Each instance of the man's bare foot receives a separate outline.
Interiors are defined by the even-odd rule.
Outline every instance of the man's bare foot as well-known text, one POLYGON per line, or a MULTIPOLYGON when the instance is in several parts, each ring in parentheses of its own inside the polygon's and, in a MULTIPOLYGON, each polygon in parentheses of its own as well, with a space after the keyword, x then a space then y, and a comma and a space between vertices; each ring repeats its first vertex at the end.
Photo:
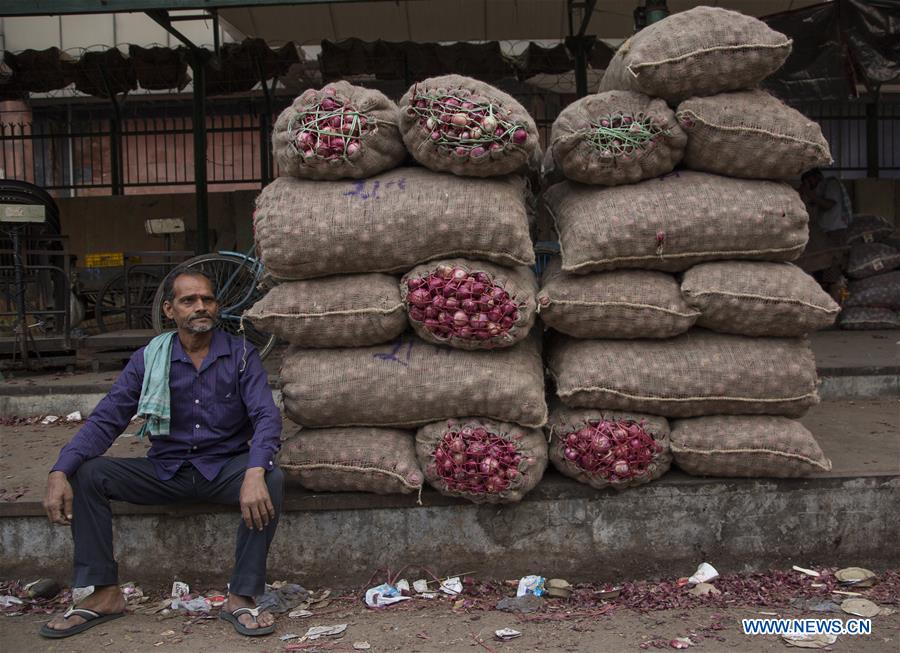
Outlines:
MULTIPOLYGON (((265 628, 275 624, 275 617, 269 612, 265 611, 260 613, 256 620, 252 615, 246 613, 239 616, 238 621, 248 629, 265 628)), ((227 600, 222 609, 229 612, 245 607, 251 609, 256 607, 255 601, 252 597, 229 594, 227 600)))
MULTIPOLYGON (((103 615, 120 613, 124 611, 126 604, 125 599, 117 585, 97 586, 93 592, 76 607, 88 609, 103 615)), ((82 617, 75 614, 65 619, 61 613, 53 618, 47 625, 49 629, 64 631, 87 621, 82 617)))

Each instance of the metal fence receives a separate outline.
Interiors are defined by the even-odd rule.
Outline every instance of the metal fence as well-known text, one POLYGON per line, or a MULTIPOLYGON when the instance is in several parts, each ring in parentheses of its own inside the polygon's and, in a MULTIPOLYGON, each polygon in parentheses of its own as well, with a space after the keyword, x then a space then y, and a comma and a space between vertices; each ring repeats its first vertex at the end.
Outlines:
MULTIPOLYGON (((31 121, 9 119, 0 112, 0 176, 29 181, 60 195, 108 194, 191 191, 194 184, 194 171, 191 108, 190 102, 138 102, 129 103, 116 115, 108 105, 33 107, 31 121)), ((260 187, 279 174, 271 155, 269 127, 291 98, 273 98, 273 115, 267 118, 263 100, 251 98, 225 102, 209 102, 207 123, 207 179, 212 191, 260 187)), ((835 160, 832 170, 847 178, 867 176, 873 162, 869 160, 869 144, 878 148, 877 168, 879 176, 900 178, 900 96, 891 96, 870 107, 861 102, 831 103, 802 103, 794 106, 821 124, 835 160)), ((544 144, 553 120, 569 97, 548 93, 519 97, 536 118, 544 144)))

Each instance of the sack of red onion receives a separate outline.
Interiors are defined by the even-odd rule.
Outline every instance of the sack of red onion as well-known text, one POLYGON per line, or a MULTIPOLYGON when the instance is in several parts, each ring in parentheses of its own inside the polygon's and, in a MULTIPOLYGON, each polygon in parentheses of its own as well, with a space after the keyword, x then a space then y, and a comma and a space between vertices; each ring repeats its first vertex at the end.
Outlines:
POLYGON ((893 271, 850 282, 848 286, 849 297, 844 303, 844 308, 857 307, 882 308, 883 309, 900 310, 900 271, 893 271))
POLYGON ((774 477, 778 478, 799 477, 831 470, 832 465, 811 433, 799 422, 782 417, 766 416, 708 416, 692 419, 678 420, 672 423, 671 445, 675 463, 688 474, 703 476, 742 477, 774 477))
POLYGON ((297 479, 303 487, 317 491, 342 491, 371 492, 379 494, 409 493, 421 490, 424 478, 417 461, 413 434, 408 431, 360 427, 351 428, 300 429, 284 443, 279 466, 289 476, 297 479))
POLYGON ((721 8, 700 6, 686 11, 680 11, 642 29, 622 44, 607 67, 600 85, 600 91, 619 89, 639 91, 675 103, 692 96, 714 95, 725 91, 752 88, 781 67, 791 52, 792 42, 790 38, 772 29, 757 18, 721 8))
POLYGON ((419 167, 395 169, 362 181, 315 181, 286 177, 278 178, 262 190, 255 203, 254 226, 257 247, 268 274, 279 280, 304 279, 339 274, 367 272, 404 272, 427 260, 472 255, 507 266, 533 265, 534 255, 529 229, 524 180, 515 176, 486 179, 465 178, 437 173, 419 167))
POLYGON ((527 336, 535 320, 535 299, 537 284, 533 271, 528 267, 504 268, 487 263, 458 259, 448 259, 418 266, 404 276, 400 284, 400 295, 409 315, 409 319, 416 333, 426 341, 464 349, 491 349, 511 346, 527 336))
POLYGON ((352 85, 344 80, 327 85, 320 90, 310 89, 295 99, 293 103, 281 113, 274 126, 272 138, 274 157, 282 175, 321 180, 369 177, 397 166, 405 159, 407 153, 399 131, 399 111, 396 104, 379 91, 352 85))
POLYGON ((542 322, 561 333, 580 338, 670 338, 687 331, 697 319, 699 312, 688 305, 682 296, 678 281, 671 274, 647 270, 618 270, 577 275, 562 272, 558 257, 554 257, 547 265, 542 276, 542 287, 538 294, 538 309, 542 322))
POLYGON ((465 498, 477 503, 508 503, 518 501, 539 482, 547 466, 547 443, 540 429, 524 428, 518 425, 481 418, 463 418, 437 422, 420 428, 416 435, 416 452, 427 482, 444 495, 465 498))
POLYGON ((550 148, 556 163, 567 178, 583 183, 611 186, 631 183, 669 173, 682 158, 687 140, 672 111, 663 100, 650 98, 640 93, 625 91, 610 91, 581 98, 564 109, 553 123, 550 148))
POLYGON ((854 214, 852 221, 846 233, 846 244, 851 245, 863 243, 881 242, 889 244, 891 239, 898 233, 896 227, 888 220, 878 215, 868 214, 854 214))
POLYGON ((751 261, 719 261, 699 264, 684 273, 681 288, 686 301, 701 312, 696 325, 720 332, 751 336, 797 337, 831 326, 841 309, 812 277, 794 264, 751 261))
POLYGON ((866 307, 849 307, 843 309, 838 320, 838 326, 845 330, 875 330, 900 329, 900 310, 866 307))
POLYGON ((753 90, 721 94, 709 97, 693 97, 681 103, 676 112, 678 122, 687 134, 687 147, 684 157, 685 167, 734 177, 769 179, 792 179, 813 168, 829 166, 832 162, 829 146, 818 124, 764 91, 753 90))
POLYGON ((250 308, 244 315, 257 329, 274 334, 283 340, 304 347, 348 347, 372 345, 389 341, 399 336, 407 327, 407 321, 396 278, 387 274, 372 273, 368 274, 344 275, 311 280, 286 282, 276 286, 250 308))
POLYGON ((804 250, 808 237, 808 214, 798 193, 785 182, 736 179, 692 171, 682 171, 634 184, 603 188, 567 182, 554 185, 544 193, 544 203, 554 218, 560 238, 562 270, 577 273, 623 268, 641 268, 668 271, 681 271, 706 260, 739 259, 782 261, 796 259, 804 250))
POLYGON ((900 250, 888 244, 876 242, 870 243, 858 243, 851 248, 847 265, 847 275, 854 279, 862 279, 893 270, 900 267, 900 250))
POLYGON ((488 351, 468 351, 433 345, 410 334, 391 343, 372 347, 320 349, 292 348, 285 357, 281 372, 285 412, 294 422, 308 427, 367 426, 413 427, 466 414, 475 414, 537 428, 545 424, 547 411, 544 392, 544 375, 538 340, 534 335, 511 347, 488 351))
POLYGON ((444 75, 414 83, 400 101, 400 121, 403 140, 412 156, 423 165, 435 171, 450 172, 458 175, 482 177, 503 175, 526 169, 539 150, 539 138, 534 120, 520 103, 508 94, 484 82, 458 75, 444 75))
POLYGON ((720 334, 699 328, 671 339, 655 340, 581 340, 559 337, 550 345, 548 367, 556 382, 558 396, 567 406, 625 410, 672 417, 689 417, 713 414, 768 414, 800 417, 818 401, 815 359, 806 339, 758 338, 720 334))
POLYGON ((669 425, 665 418, 655 416, 593 409, 573 409, 555 405, 544 429, 550 434, 549 458, 560 472, 578 481, 599 489, 610 487, 620 490, 650 482, 662 476, 670 467, 669 425))

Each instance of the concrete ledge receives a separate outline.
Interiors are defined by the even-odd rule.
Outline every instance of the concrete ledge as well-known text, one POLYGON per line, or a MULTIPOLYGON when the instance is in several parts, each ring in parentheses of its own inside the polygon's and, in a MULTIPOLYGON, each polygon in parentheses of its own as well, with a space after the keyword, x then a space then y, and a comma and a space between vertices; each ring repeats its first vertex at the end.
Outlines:
MULTIPOLYGON (((319 494, 291 489, 270 559, 270 578, 290 578, 316 585, 364 583, 376 568, 422 565, 437 569, 512 578, 531 572, 577 580, 614 580, 674 575, 708 559, 721 571, 760 570, 776 565, 807 564, 895 566, 900 563, 900 549, 884 544, 900 539, 900 475, 855 478, 765 479, 697 479, 675 472, 652 484, 624 492, 598 491, 551 473, 522 503, 508 506, 475 505, 426 491, 419 507, 414 496, 382 496, 362 494, 319 494)), ((166 582, 175 577, 217 582, 226 580, 238 515, 228 508, 196 504, 164 507, 116 506, 115 532, 122 579, 166 582)), ((47 574, 68 579, 72 545, 67 529, 50 525, 37 505, 25 504, 3 505, 0 517, 0 575, 21 577, 47 574)))
POLYGON ((889 397, 900 398, 900 373, 863 375, 851 374, 842 374, 836 375, 826 374, 823 370, 820 374, 819 396, 824 401, 849 400, 862 400, 889 397))

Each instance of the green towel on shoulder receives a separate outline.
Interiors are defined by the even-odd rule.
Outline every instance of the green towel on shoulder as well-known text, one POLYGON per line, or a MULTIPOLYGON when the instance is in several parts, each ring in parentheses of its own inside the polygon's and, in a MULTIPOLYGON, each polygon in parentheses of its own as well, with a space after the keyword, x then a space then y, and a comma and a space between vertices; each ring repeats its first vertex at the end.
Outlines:
POLYGON ((147 435, 154 436, 168 436, 170 432, 171 408, 171 399, 169 381, 172 349, 176 332, 172 331, 156 336, 145 347, 143 356, 145 368, 141 393, 138 404, 137 416, 146 420, 137 433, 137 438, 141 439, 147 435))

